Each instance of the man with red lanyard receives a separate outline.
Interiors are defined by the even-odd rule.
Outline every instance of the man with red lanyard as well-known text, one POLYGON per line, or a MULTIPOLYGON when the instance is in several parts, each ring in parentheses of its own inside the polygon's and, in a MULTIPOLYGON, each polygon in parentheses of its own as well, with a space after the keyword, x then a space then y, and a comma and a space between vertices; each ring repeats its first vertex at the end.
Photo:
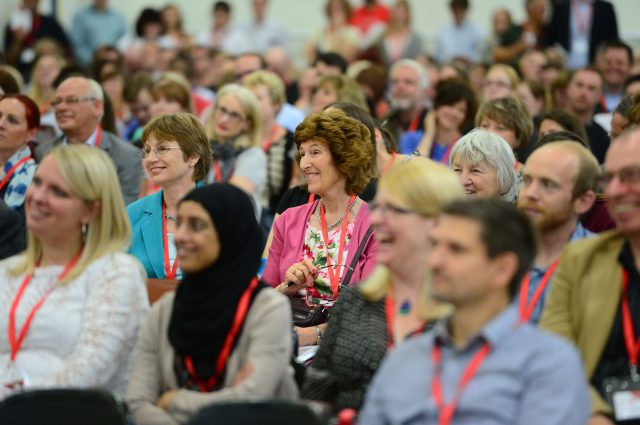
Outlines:
POLYGON ((534 324, 538 323, 542 314, 545 298, 549 292, 550 282, 562 251, 568 243, 594 235, 580 224, 580 217, 591 209, 596 199, 595 191, 597 187, 600 171, 597 160, 589 150, 578 143, 566 140, 550 143, 538 148, 530 155, 524 167, 517 204, 518 208, 529 217, 538 235, 538 251, 533 265, 521 283, 520 291, 515 301, 519 308, 521 318, 534 324))
POLYGON ((94 80, 81 77, 71 77, 64 80, 56 89, 56 95, 52 102, 57 123, 63 135, 39 145, 35 151, 40 162, 48 152, 56 146, 64 144, 84 143, 103 150, 109 155, 115 165, 121 189, 125 203, 129 204, 138 199, 143 170, 137 148, 126 142, 116 135, 100 128, 101 119, 104 113, 104 94, 99 84, 94 80))
POLYGON ((638 373, 640 322, 640 194, 640 129, 634 129, 614 139, 607 153, 602 182, 608 209, 617 229, 578 242, 568 247, 562 254, 539 326, 563 336, 576 344, 584 360, 586 375, 591 385, 592 417, 589 425, 622 423, 635 424, 640 423, 640 400, 637 396, 640 383, 638 373))
POLYGON ((418 146, 424 131, 424 120, 428 111, 427 104, 429 100, 427 94, 430 85, 428 73, 424 67, 416 61, 411 59, 401 59, 393 64, 390 71, 390 79, 389 86, 391 110, 387 116, 383 118, 381 126, 389 129, 398 141, 399 152, 403 154, 409 154, 418 146))
POLYGON ((499 424, 510 425, 585 425, 589 412, 588 388, 577 351, 568 342, 520 321, 517 308, 511 303, 519 284, 535 256, 535 235, 527 219, 511 205, 497 200, 477 199, 457 201, 445 207, 431 236, 433 245, 427 261, 432 270, 432 295, 438 300, 452 304, 456 310, 451 316, 437 323, 432 331, 412 338, 392 351, 378 371, 368 392, 358 424, 433 425, 499 424))

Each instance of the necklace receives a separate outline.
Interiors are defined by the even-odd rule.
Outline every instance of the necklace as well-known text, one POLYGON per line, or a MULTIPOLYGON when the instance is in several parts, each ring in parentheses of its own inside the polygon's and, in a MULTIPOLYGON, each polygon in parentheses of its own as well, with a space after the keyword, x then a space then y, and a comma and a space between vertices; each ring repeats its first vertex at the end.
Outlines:
POLYGON ((399 314, 402 316, 407 316, 409 313, 411 309, 411 302, 407 299, 405 299, 401 304, 399 310, 399 314))
MULTIPOLYGON (((327 226, 327 231, 329 231, 333 230, 336 226, 340 224, 345 217, 347 213, 351 213, 350 212, 355 205, 358 199, 356 196, 353 201, 349 206, 348 208, 336 222, 329 226, 327 226)), ((316 210, 316 217, 319 222, 320 220, 320 202, 316 210)))

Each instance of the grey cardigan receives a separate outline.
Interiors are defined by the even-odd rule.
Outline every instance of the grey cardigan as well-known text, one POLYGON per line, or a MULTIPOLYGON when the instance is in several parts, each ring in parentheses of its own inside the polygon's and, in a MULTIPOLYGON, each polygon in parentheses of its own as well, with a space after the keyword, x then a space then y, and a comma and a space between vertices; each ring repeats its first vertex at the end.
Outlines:
POLYGON ((272 398, 297 399, 298 392, 290 366, 291 352, 291 310, 287 297, 270 288, 263 288, 256 297, 246 317, 244 326, 236 346, 228 360, 224 386, 221 390, 205 393, 179 388, 174 371, 175 352, 168 339, 168 326, 173 306, 174 292, 165 294, 151 309, 139 332, 134 364, 125 397, 138 425, 171 425, 187 423, 200 409, 216 402, 241 399, 272 398), (253 369, 251 375, 234 388, 229 387, 236 373, 248 363, 253 369), (173 389, 178 390, 167 411, 154 405, 162 394, 173 389))

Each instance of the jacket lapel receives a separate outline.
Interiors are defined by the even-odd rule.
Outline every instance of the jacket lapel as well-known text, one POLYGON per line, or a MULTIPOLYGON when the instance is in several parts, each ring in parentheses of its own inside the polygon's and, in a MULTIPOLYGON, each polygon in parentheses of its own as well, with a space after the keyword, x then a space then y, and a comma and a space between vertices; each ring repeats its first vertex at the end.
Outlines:
POLYGON ((161 208, 162 190, 152 196, 146 204, 144 211, 145 216, 141 221, 142 237, 150 262, 156 275, 160 278, 165 278, 163 242, 162 233, 162 212, 161 208))

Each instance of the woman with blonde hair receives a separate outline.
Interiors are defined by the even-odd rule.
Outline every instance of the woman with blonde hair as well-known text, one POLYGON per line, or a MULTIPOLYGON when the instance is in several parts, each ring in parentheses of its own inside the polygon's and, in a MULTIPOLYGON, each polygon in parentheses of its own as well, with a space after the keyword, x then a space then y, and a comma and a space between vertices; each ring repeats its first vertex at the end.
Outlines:
POLYGON ((377 266, 371 276, 358 286, 344 289, 331 315, 318 352, 308 372, 303 390, 303 398, 326 402, 336 412, 345 408, 360 409, 368 386, 382 359, 389 350, 413 334, 431 326, 433 322, 448 312, 448 307, 437 303, 429 297, 429 273, 425 260, 429 250, 429 236, 441 206, 450 201, 464 196, 461 186, 455 174, 444 166, 423 158, 415 158, 410 161, 394 165, 380 180, 375 200, 371 205, 371 221, 375 229, 375 238, 378 243, 377 266))
POLYGON ((218 92, 216 103, 209 118, 206 128, 207 135, 211 143, 213 158, 213 166, 208 178, 207 182, 228 182, 242 189, 253 198, 256 215, 259 219, 261 212, 261 198, 265 187, 267 176, 267 157, 261 148, 262 136, 262 121, 259 102, 255 94, 247 88, 234 83, 223 86, 218 92))
POLYGON ((501 98, 512 95, 515 95, 516 88, 520 81, 520 79, 514 68, 508 65, 502 64, 494 64, 488 70, 483 84, 482 97, 483 102, 501 98))
POLYGON ((352 103, 366 110, 369 109, 367 104, 365 95, 361 88, 355 80, 345 75, 338 75, 328 74, 319 78, 311 98, 311 112, 320 112, 329 105, 337 102, 352 103))
POLYGON ((144 272, 136 260, 123 252, 127 247, 131 233, 114 165, 105 152, 85 145, 66 145, 54 149, 43 159, 26 194, 26 221, 28 232, 28 244, 25 253, 0 261, 0 327, 8 330, 0 335, 0 396, 25 388, 67 387, 100 388, 119 393, 124 390, 138 327, 148 307, 148 300, 143 278, 144 272))

